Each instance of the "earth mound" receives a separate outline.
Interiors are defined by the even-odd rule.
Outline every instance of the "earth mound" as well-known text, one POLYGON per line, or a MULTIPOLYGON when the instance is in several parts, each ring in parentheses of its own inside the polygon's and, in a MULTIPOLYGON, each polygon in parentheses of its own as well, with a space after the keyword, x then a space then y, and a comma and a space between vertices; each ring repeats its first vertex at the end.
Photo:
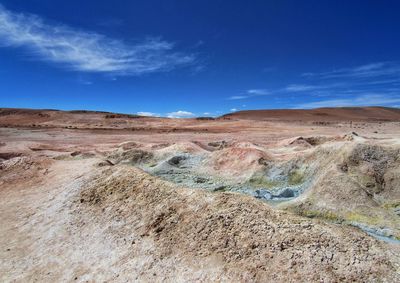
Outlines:
POLYGON ((316 281, 351 281, 384 279, 390 281, 396 279, 398 275, 389 257, 382 254, 380 244, 375 240, 352 228, 338 229, 333 225, 302 219, 288 213, 273 210, 266 204, 251 198, 228 193, 216 194, 174 188, 133 168, 123 167, 117 168, 113 167, 102 172, 88 183, 79 195, 80 211, 86 214, 114 241, 125 239, 132 243, 125 253, 125 258, 130 254, 144 254, 148 257, 159 260, 141 265, 145 271, 140 278, 144 279, 154 272, 167 280, 171 279, 232 281, 263 281, 266 277, 278 283, 289 280, 316 281), (155 246, 149 250, 148 243, 155 246))

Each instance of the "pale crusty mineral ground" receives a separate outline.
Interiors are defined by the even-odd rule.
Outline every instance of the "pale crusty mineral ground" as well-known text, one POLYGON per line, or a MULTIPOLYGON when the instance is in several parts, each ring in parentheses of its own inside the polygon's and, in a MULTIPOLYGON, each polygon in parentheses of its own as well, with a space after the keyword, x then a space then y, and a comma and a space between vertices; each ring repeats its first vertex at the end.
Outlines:
POLYGON ((6 109, 0 111, 0 282, 191 282, 195 281, 248 282, 371 282, 398 282, 400 278, 400 115, 398 109, 376 108, 351 108, 302 111, 249 112, 232 114, 216 119, 167 119, 98 112, 6 109))

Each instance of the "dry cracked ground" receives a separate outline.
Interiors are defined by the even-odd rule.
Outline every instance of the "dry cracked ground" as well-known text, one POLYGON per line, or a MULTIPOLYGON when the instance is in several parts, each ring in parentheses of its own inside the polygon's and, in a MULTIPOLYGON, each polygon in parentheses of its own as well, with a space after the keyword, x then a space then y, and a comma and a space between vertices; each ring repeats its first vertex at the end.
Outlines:
POLYGON ((80 111, 66 112, 47 110, 0 109, 0 282, 7 282, 319 282, 400 282, 400 110, 381 108, 350 108, 277 113, 252 112, 235 114, 215 119, 162 119, 110 113, 80 111))

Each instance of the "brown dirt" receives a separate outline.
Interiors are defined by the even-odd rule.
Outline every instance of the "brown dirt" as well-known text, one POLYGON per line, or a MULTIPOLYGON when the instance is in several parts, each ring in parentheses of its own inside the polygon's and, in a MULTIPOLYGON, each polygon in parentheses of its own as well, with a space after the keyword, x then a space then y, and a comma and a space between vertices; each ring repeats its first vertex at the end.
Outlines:
POLYGON ((262 120, 291 121, 309 121, 317 123, 321 121, 325 122, 340 121, 366 121, 370 122, 375 121, 400 121, 400 109, 395 108, 377 107, 348 107, 344 108, 322 108, 307 110, 289 110, 285 109, 279 110, 257 110, 241 111, 225 115, 222 117, 229 118, 239 119, 262 120))

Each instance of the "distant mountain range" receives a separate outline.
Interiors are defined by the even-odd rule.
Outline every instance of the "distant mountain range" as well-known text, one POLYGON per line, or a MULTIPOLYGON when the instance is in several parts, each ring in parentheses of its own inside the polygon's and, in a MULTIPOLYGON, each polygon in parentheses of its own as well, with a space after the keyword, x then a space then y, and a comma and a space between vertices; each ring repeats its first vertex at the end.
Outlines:
POLYGON ((289 121, 400 121, 400 108, 376 107, 339 107, 337 108, 332 108, 302 109, 289 109, 267 110, 248 110, 231 113, 221 116, 224 118, 238 119, 255 120, 289 121))
MULTIPOLYGON (((126 114, 98 111, 78 110, 66 111, 47 109, 28 109, 6 108, 0 108, 0 126, 34 126, 38 127, 49 126, 59 126, 64 127, 71 126, 109 128, 123 128, 126 126, 136 126, 137 120, 151 122, 158 122, 162 128, 163 121, 172 121, 168 118, 157 117, 148 117, 131 114, 126 114)), ((184 120, 200 121, 207 120, 250 120, 265 121, 288 122, 343 122, 347 121, 370 122, 392 122, 400 121, 400 109, 396 108, 380 107, 346 107, 342 108, 295 109, 261 110, 250 110, 234 112, 216 118, 208 117, 189 118, 184 120)))

